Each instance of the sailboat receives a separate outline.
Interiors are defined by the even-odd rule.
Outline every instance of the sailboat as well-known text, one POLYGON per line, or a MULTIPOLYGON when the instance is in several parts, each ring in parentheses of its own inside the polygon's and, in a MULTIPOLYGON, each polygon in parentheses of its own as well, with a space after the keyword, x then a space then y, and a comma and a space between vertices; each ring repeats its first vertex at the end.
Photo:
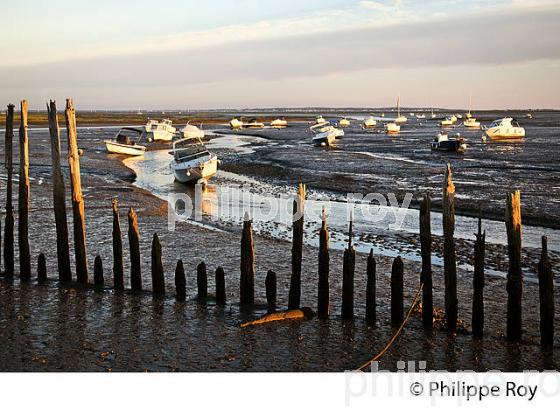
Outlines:
POLYGON ((407 117, 403 115, 400 114, 400 95, 397 100, 397 118, 395 119, 395 123, 398 124, 407 122, 407 117))
POLYGON ((466 113, 466 118, 463 123, 465 127, 477 129, 480 128, 480 122, 479 122, 472 116, 471 111, 472 99, 472 95, 471 93, 469 104, 469 110, 467 114, 466 113))

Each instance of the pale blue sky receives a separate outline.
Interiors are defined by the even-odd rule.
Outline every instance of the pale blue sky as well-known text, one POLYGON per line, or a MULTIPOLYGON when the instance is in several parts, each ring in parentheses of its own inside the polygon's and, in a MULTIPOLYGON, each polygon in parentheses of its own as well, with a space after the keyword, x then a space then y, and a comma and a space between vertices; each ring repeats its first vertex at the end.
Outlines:
POLYGON ((241 0, 181 1, 177 0, 141 1, 20 1, 3 4, 6 18, 0 26, 0 96, 3 104, 28 97, 32 107, 42 107, 47 99, 72 96, 81 108, 199 108, 320 105, 325 106, 388 106, 400 94, 404 106, 465 106, 472 91, 474 108, 531 107, 560 107, 556 92, 560 87, 560 0, 428 0, 424 1, 400 0, 298 0, 273 1, 241 0))

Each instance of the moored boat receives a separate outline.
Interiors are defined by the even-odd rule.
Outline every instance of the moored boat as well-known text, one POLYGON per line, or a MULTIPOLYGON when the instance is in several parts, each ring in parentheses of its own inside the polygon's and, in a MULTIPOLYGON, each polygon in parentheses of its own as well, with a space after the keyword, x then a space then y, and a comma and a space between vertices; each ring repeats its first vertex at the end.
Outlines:
POLYGON ((203 130, 196 126, 195 126, 188 123, 180 130, 181 135, 186 139, 203 139, 205 135, 203 130))
POLYGON ((393 121, 397 124, 401 124, 407 122, 407 117, 403 115, 400 114, 400 97, 399 95, 397 102, 397 118, 393 121))
POLYGON ((492 140, 511 140, 520 139, 525 137, 525 129, 519 125, 517 121, 510 117, 506 117, 495 121, 491 123, 489 127, 484 130, 483 139, 489 138, 492 140))
POLYGON ((168 119, 164 119, 160 121, 154 120, 148 120, 145 126, 148 141, 171 141, 176 133, 176 128, 172 126, 172 121, 168 119))
POLYGON ((386 124, 386 133, 389 134, 396 134, 400 133, 400 126, 397 124, 393 122, 386 124))
POLYGON ((243 122, 236 118, 233 118, 229 123, 230 128, 234 130, 239 129, 241 129, 243 126, 243 122))
POLYGON ((325 124, 328 122, 322 117, 324 116, 320 115, 316 117, 315 122, 316 125, 325 124))
POLYGON ((458 134, 453 138, 449 138, 447 133, 439 133, 434 139, 431 143, 431 149, 433 150, 451 152, 457 152, 461 153, 466 151, 467 147, 466 140, 458 134))
POLYGON ((346 127, 350 125, 350 121, 345 117, 341 119, 340 119, 338 124, 339 124, 340 127, 346 127))
POLYGON ((263 128, 265 127, 264 123, 260 122, 256 119, 252 118, 254 119, 251 119, 247 122, 243 123, 243 127, 248 128, 263 128))
POLYGON ((452 117, 448 117, 441 121, 440 124, 443 127, 450 126, 454 125, 457 121, 457 117, 454 115, 450 116, 452 117))
POLYGON ((376 126, 377 125, 377 121, 375 120, 373 116, 368 116, 363 122, 363 128, 372 128, 376 126))
POLYGON ((207 180, 214 176, 217 172, 219 162, 217 156, 209 152, 201 140, 194 140, 190 138, 184 138, 173 143, 173 151, 170 153, 174 156, 171 165, 176 181, 183 183, 199 183, 206 184, 207 180))
POLYGON ((310 128, 314 135, 312 141, 315 146, 329 146, 333 145, 336 139, 344 136, 344 131, 331 125, 325 124, 316 124, 310 128))
POLYGON ((288 122, 283 118, 278 118, 270 122, 270 124, 271 126, 277 128, 282 128, 287 126, 288 124, 288 122))
POLYGON ((104 141, 106 149, 109 153, 122 154, 122 155, 137 156, 143 155, 146 150, 146 147, 138 144, 142 137, 143 131, 135 128, 127 127, 122 127, 113 140, 106 140, 104 141))

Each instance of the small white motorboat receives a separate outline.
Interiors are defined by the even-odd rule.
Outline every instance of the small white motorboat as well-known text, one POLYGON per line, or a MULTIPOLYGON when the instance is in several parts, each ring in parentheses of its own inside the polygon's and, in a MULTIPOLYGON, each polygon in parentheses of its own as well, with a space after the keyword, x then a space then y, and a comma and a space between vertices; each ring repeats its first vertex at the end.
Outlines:
POLYGON ((396 134, 400 133, 400 126, 394 122, 392 122, 386 124, 386 133, 389 134, 396 134))
POLYGON ((466 118, 463 122, 463 125, 468 128, 479 129, 481 124, 473 117, 468 117, 470 118, 466 118))
POLYGON ((350 121, 345 117, 341 119, 340 118, 338 125, 341 127, 345 127, 350 126, 350 121))
POLYGON ((452 117, 448 117, 441 121, 440 123, 442 127, 450 126, 454 125, 457 121, 457 117, 454 115, 450 116, 452 117))
POLYGON ((180 131, 181 134, 184 139, 198 139, 202 140, 203 139, 205 135, 204 131, 200 128, 196 126, 187 123, 180 131))
POLYGON ((184 138, 173 143, 173 151, 169 153, 173 155, 173 159, 170 166, 173 171, 176 181, 183 183, 197 183, 206 184, 207 180, 214 176, 217 172, 219 161, 216 155, 209 152, 201 140, 194 140, 190 138, 184 138))
POLYGON ((253 118, 254 119, 250 119, 248 122, 244 122, 243 125, 244 128, 264 128, 265 126, 265 124, 261 122, 260 122, 253 118))
POLYGON ((135 128, 127 127, 123 127, 117 133, 114 140, 104 140, 107 152, 112 153, 133 156, 138 156, 143 155, 146 150, 146 147, 138 144, 142 137, 143 131, 135 128))
POLYGON ((229 123, 231 129, 235 130, 243 128, 243 122, 236 118, 233 118, 229 123))
POLYGON ((283 128, 287 126, 288 124, 288 122, 283 118, 278 118, 272 121, 271 120, 270 126, 276 128, 283 128))
POLYGON ((172 121, 168 119, 164 119, 160 121, 154 120, 149 120, 145 126, 148 141, 171 141, 176 133, 176 128, 172 126, 172 121))
POLYGON ((525 129, 519 125, 517 121, 510 117, 509 117, 496 120, 491 123, 489 127, 484 130, 483 139, 489 138, 492 140, 509 140, 520 139, 525 137, 525 129))
POLYGON ((363 122, 363 128, 372 128, 376 126, 377 125, 377 121, 375 120, 373 116, 368 116, 363 122))
POLYGON ((321 116, 317 116, 315 122, 316 125, 325 124, 328 122, 323 118, 323 116, 319 115, 321 116))
POLYGON ((456 134, 455 138, 449 138, 447 133, 439 133, 435 139, 431 143, 431 149, 433 150, 449 152, 455 152, 462 153, 466 151, 467 147, 466 140, 460 137, 460 134, 456 134))
POLYGON ((314 135, 312 141, 315 146, 330 146, 334 143, 337 138, 341 138, 344 134, 344 130, 335 127, 329 124, 326 124, 316 124, 310 127, 310 129, 314 135))

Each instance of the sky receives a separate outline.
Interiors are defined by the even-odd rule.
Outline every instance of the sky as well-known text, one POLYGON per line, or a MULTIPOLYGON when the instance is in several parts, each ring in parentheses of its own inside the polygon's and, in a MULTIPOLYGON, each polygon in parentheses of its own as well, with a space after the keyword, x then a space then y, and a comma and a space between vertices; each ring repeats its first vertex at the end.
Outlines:
POLYGON ((472 94, 472 109, 513 108, 560 108, 560 0, 321 0, 210 0, 108 1, 19 0, 3 4, 3 19, 0 30, 0 104, 15 103, 26 97, 34 109, 43 108, 49 99, 63 100, 72 96, 78 109, 180 109, 290 107, 383 107, 395 105, 398 95, 402 106, 467 108, 472 94))

